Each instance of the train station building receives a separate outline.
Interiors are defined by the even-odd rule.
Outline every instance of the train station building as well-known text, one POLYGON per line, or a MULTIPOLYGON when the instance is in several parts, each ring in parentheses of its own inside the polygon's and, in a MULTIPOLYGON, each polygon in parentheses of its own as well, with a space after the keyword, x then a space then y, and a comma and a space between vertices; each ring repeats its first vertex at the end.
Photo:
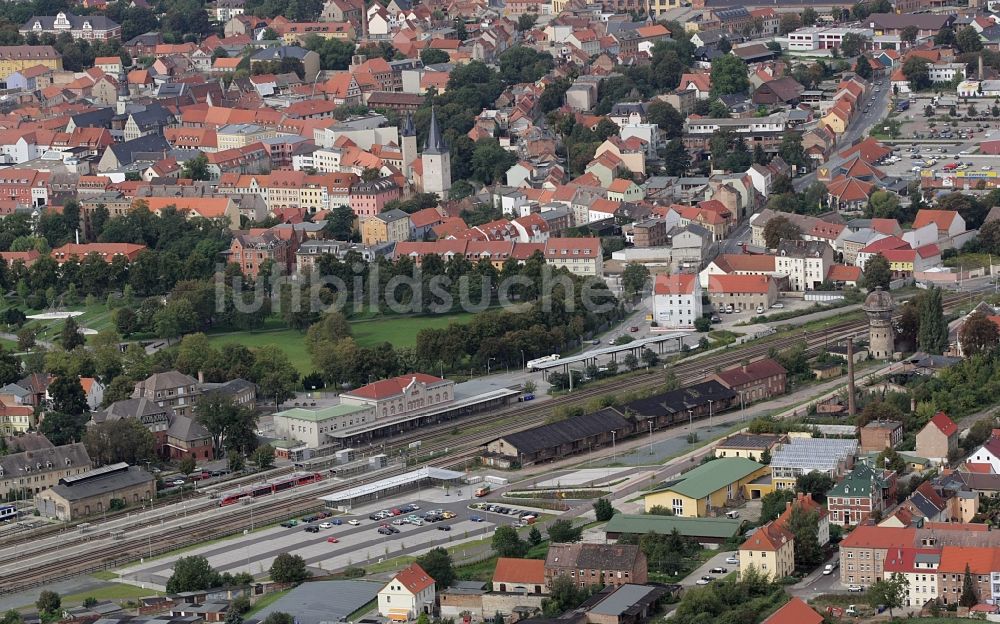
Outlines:
POLYGON ((368 484, 361 485, 320 497, 326 507, 344 511, 365 503, 392 497, 400 493, 417 489, 421 487, 461 487, 464 483, 464 473, 430 466, 425 466, 413 471, 379 480, 368 484))

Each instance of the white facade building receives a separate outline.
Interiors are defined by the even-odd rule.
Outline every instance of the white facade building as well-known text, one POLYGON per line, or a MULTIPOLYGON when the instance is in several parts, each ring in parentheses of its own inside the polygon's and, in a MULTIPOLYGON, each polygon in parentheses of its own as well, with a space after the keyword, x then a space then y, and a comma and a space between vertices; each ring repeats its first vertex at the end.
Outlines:
POLYGON ((654 284, 654 314, 653 319, 659 327, 676 328, 693 328, 696 319, 701 318, 703 313, 701 284, 696 274, 675 274, 673 275, 658 275, 654 284))

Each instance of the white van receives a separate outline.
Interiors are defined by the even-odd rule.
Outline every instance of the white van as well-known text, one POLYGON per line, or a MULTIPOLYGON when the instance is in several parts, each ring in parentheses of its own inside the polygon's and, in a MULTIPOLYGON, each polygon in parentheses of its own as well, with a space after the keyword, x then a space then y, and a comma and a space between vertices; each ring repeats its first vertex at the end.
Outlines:
POLYGON ((740 512, 738 511, 729 511, 725 513, 726 517, 732 519, 736 519, 740 517, 740 512))

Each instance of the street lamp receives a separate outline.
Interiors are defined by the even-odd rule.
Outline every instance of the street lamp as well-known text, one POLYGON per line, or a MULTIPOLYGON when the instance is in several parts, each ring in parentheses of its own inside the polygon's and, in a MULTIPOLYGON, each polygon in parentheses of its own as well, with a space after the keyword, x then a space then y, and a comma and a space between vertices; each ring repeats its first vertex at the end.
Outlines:
POLYGON ((648 420, 649 431, 650 447, 649 454, 653 456, 653 441, 652 437, 653 429, 653 424, 652 420, 648 420))
POLYGON ((688 409, 689 417, 689 430, 690 432, 693 428, 693 411, 690 409, 688 409))
POLYGON ((522 358, 522 368, 526 368, 525 360, 525 356, 524 351, 522 348, 520 351, 522 358))
POLYGON ((745 414, 744 391, 739 392, 741 404, 741 422, 745 422, 746 419, 745 414))
POLYGON ((615 430, 611 430, 612 439, 613 443, 613 455, 612 462, 614 463, 616 459, 616 432, 615 430))
POLYGON ((487 375, 491 374, 490 373, 490 363, 497 359, 494 357, 490 357, 489 359, 488 357, 487 368, 487 375))
POLYGON ((712 407, 714 402, 715 401, 710 399, 708 400, 709 408, 709 426, 711 429, 712 423, 711 425, 712 413, 712 407))

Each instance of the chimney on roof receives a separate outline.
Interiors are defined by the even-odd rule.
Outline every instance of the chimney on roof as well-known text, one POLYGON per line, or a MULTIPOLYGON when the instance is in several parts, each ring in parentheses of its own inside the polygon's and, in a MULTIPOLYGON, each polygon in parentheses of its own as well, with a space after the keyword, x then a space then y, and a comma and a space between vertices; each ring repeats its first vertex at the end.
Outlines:
POLYGON ((202 369, 197 372, 198 383, 200 384, 204 384, 204 375, 202 369))

